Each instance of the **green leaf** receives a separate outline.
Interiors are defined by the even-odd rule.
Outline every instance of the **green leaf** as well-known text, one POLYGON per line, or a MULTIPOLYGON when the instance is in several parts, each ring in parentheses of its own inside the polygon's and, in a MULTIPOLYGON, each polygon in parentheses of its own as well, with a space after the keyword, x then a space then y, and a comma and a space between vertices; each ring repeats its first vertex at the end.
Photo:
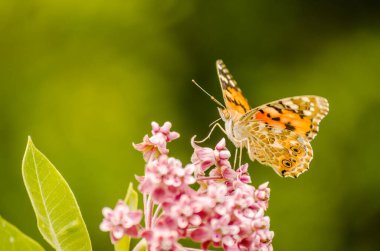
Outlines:
POLYGON ((136 245, 132 251, 143 251, 147 250, 147 244, 145 239, 141 239, 136 245))
POLYGON ((15 251, 19 250, 28 251, 44 251, 44 248, 39 244, 28 236, 23 233, 18 229, 0 216, 0 251, 15 251))
POLYGON ((67 183, 58 171, 46 157, 34 146, 30 137, 29 137, 27 146, 22 165, 22 172, 25 185, 37 218, 38 227, 42 235, 49 244, 58 251, 85 251, 92 250, 89 236, 85 224, 83 220, 77 203, 74 196, 67 183))
POLYGON ((133 185, 133 183, 130 183, 128 188, 126 196, 124 200, 124 201, 131 211, 132 210, 137 210, 138 206, 138 193, 134 190, 133 185))
MULTIPOLYGON (((138 206, 138 193, 133 189, 133 185, 134 184, 130 183, 127 192, 126 196, 124 200, 124 201, 131 211, 132 210, 136 210, 138 206)), ((124 236, 123 238, 114 245, 115 251, 128 251, 130 246, 130 242, 131 238, 128 236, 124 236)))

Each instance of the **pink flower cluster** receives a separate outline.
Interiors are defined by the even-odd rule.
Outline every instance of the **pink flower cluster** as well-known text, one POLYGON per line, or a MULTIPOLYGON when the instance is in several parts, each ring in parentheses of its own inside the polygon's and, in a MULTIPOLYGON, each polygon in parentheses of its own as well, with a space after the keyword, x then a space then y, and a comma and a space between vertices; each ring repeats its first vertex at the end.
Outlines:
POLYGON ((231 155, 230 151, 226 147, 226 143, 224 138, 218 142, 214 149, 206 147, 202 147, 198 146, 195 142, 195 137, 192 137, 191 143, 194 149, 194 152, 191 158, 192 163, 195 165, 195 175, 200 182, 204 176, 205 178, 205 172, 209 170, 211 167, 215 167, 210 170, 207 180, 211 177, 215 179, 219 178, 224 181, 225 181, 229 188, 231 188, 235 182, 242 183, 250 183, 251 179, 248 173, 248 164, 244 164, 236 170, 232 169, 230 164, 229 159, 231 155))
POLYGON ((145 177, 137 177, 140 182, 139 190, 144 194, 151 194, 154 200, 161 203, 166 201, 170 201, 175 200, 176 196, 180 193, 184 192, 188 189, 188 185, 195 183, 195 179, 192 175, 194 171, 194 165, 189 164, 183 169, 182 164, 179 160, 169 157, 166 155, 161 155, 156 159, 152 160, 147 163, 145 169, 145 177))
POLYGON ((230 192, 227 186, 222 183, 214 183, 209 185, 206 192, 202 196, 210 202, 202 208, 207 212, 202 219, 202 223, 191 234, 192 239, 202 243, 203 248, 207 248, 210 243, 217 247, 221 246, 226 250, 272 250, 271 241, 273 237, 273 232, 269 231, 269 217, 264 216, 264 212, 267 208, 267 202, 269 195, 269 189, 266 182, 257 191, 251 186, 244 184, 237 186, 234 191, 230 192), (262 203, 256 198, 264 192, 266 197, 266 203, 262 203))
POLYGON ((272 243, 274 233, 269 230, 270 224, 269 217, 264 215, 267 209, 270 192, 268 182, 260 185, 257 189, 249 184, 251 180, 248 171, 248 164, 244 164, 235 170, 229 160, 231 155, 223 138, 213 149, 197 145, 193 138, 191 142, 194 152, 191 158, 191 163, 183 167, 180 161, 168 155, 167 143, 179 137, 178 133, 170 131, 171 125, 168 121, 161 128, 157 123, 152 122, 152 136, 145 135, 142 143, 134 144, 135 149, 142 152, 146 163, 144 176, 137 177, 139 183, 139 191, 144 195, 144 210, 145 227, 140 226, 142 215, 141 211, 129 211, 128 207, 120 201, 114 210, 107 208, 103 209, 104 219, 101 225, 101 230, 110 232, 113 243, 119 240, 125 235, 145 239, 149 250, 153 251, 170 250, 196 250, 198 249, 184 247, 178 241, 182 239, 188 239, 201 244, 201 250, 207 250, 208 246, 221 247, 227 251, 249 250, 273 250, 272 243), (198 189, 191 188, 196 182, 200 185, 198 189))

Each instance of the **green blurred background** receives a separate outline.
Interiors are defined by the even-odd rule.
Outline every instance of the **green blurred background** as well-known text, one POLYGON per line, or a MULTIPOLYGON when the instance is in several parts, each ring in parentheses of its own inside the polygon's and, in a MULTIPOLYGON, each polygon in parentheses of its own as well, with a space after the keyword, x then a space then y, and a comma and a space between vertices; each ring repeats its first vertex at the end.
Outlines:
MULTIPOLYGON (((142 174, 144 163, 140 154, 132 149, 132 142, 140 142, 144 134, 150 131, 150 121, 172 121, 174 130, 181 132, 181 138, 170 145, 172 154, 187 164, 193 151, 188 141, 195 134, 203 137, 208 133, 208 124, 218 117, 215 105, 189 81, 194 78, 220 100, 221 94, 215 70, 215 59, 222 58, 234 75, 253 106, 288 96, 307 94, 324 96, 330 101, 330 113, 321 124, 320 133, 313 142, 315 156, 309 171, 296 180, 279 178, 271 169, 254 163, 249 166, 255 186, 269 179, 272 192, 268 214, 271 218, 271 228, 275 231, 274 250, 380 250, 380 167, 378 163, 380 134, 380 1, 333 0, 311 1, 300 0, 278 1, 184 1, 164 0, 160 1, 100 0, 89 1, 7 0, 0 3, 0 214, 30 236, 47 246, 38 232, 35 217, 22 182, 21 162, 28 135, 32 136, 35 144, 55 164, 74 190, 90 233, 95 250, 113 250, 107 234, 99 231, 102 206, 114 206, 118 198, 124 197, 129 181, 134 181, 134 174, 142 174)), ((206 145, 212 145, 222 137, 222 133, 216 133, 206 145)))

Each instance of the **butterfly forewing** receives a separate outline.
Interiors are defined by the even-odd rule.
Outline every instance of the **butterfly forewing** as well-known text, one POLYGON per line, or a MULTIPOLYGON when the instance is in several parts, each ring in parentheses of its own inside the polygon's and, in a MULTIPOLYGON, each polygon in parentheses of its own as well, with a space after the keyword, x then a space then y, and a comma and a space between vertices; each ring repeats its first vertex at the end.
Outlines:
POLYGON ((249 120, 257 120, 274 127, 285 129, 292 131, 307 138, 310 141, 317 135, 320 121, 327 115, 329 107, 326 98, 315 96, 299 96, 297 97, 286 98, 263 105, 252 110, 244 115, 238 122, 242 125, 246 124, 249 120))
POLYGON ((237 83, 234 79, 225 65, 222 60, 217 60, 216 65, 218 75, 221 86, 223 92, 223 96, 227 110, 235 111, 243 115, 249 111, 250 107, 245 97, 244 97, 240 88, 238 88, 237 83))

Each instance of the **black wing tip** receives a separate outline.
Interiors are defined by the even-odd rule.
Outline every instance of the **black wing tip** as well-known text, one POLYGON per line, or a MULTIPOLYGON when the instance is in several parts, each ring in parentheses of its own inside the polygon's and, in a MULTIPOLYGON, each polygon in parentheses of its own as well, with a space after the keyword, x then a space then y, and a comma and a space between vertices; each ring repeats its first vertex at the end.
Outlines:
POLYGON ((217 59, 216 62, 216 66, 219 70, 220 69, 226 68, 226 66, 223 61, 222 59, 217 59))

